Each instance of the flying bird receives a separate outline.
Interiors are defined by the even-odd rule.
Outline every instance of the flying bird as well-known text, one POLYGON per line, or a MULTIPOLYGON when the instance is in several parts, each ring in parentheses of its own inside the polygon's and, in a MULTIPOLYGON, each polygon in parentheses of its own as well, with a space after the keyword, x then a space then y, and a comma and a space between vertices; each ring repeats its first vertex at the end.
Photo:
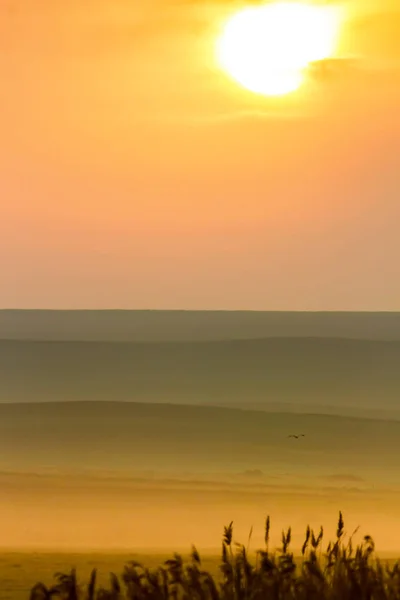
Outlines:
POLYGON ((289 438, 293 438, 298 439, 300 437, 305 437, 305 434, 300 434, 298 435, 292 434, 287 437, 289 438))

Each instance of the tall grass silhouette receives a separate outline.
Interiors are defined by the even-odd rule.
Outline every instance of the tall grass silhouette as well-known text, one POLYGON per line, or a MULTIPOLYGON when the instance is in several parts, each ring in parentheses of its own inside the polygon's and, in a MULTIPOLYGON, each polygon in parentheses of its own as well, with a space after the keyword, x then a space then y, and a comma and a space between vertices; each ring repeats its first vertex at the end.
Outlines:
POLYGON ((79 583, 75 569, 68 573, 55 573, 55 584, 48 588, 42 583, 36 584, 31 591, 30 600, 162 600, 387 600, 400 600, 400 565, 398 561, 391 567, 382 563, 376 555, 373 539, 367 534, 357 546, 353 547, 353 536, 357 530, 345 541, 343 514, 339 513, 336 538, 328 543, 326 550, 322 549, 324 531, 322 527, 317 535, 308 525, 299 561, 290 550, 291 538, 291 528, 282 532, 281 546, 274 551, 270 551, 270 517, 265 522, 265 544, 263 549, 257 551, 255 560, 251 561, 249 557, 249 547, 252 533, 251 529, 247 546, 233 542, 233 522, 224 528, 219 579, 203 570, 201 558, 194 546, 186 564, 178 553, 161 566, 151 571, 139 562, 128 562, 120 577, 111 572, 109 588, 97 587, 97 569, 92 571, 89 581, 86 585, 79 583))

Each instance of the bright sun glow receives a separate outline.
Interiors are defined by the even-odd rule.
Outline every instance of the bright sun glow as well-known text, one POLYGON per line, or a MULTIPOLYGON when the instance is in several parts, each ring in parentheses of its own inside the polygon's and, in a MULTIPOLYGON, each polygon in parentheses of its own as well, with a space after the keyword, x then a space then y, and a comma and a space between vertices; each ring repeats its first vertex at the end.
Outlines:
POLYGON ((339 27, 338 11, 331 7, 289 2, 278 2, 271 4, 241 10, 228 21, 218 42, 217 51, 219 63, 236 81, 249 90, 256 93, 271 96, 279 96, 298 90, 304 79, 304 71, 312 62, 331 57, 335 51, 339 27))

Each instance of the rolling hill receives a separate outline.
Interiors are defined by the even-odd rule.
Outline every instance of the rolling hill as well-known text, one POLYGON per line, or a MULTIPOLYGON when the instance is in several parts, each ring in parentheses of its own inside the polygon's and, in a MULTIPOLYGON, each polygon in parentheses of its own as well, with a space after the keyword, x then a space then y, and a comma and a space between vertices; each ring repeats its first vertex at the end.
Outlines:
POLYGON ((233 473, 260 470, 270 476, 285 473, 293 477, 319 477, 337 474, 346 474, 376 481, 400 481, 397 467, 400 448, 400 422, 321 415, 267 413, 225 408, 107 402, 64 402, 58 403, 8 404, 0 405, 0 470, 27 470, 39 472, 50 468, 58 472, 84 469, 105 472, 132 474, 145 471, 183 473, 233 473), (287 437, 292 433, 304 433, 305 437, 297 440, 287 437))
POLYGON ((333 339, 271 338, 269 339, 187 343, 140 343, 0 341, 0 402, 25 402, 79 400, 124 401, 213 405, 281 410, 286 406, 293 410, 360 414, 363 410, 378 415, 378 409, 395 417, 399 410, 400 384, 400 342, 333 339))
POLYGON ((400 313, 380 312, 274 312, 250 311, 195 311, 125 310, 0 310, 0 339, 64 340, 95 341, 132 341, 136 342, 229 340, 274 337, 331 337, 379 340, 400 340, 400 313))

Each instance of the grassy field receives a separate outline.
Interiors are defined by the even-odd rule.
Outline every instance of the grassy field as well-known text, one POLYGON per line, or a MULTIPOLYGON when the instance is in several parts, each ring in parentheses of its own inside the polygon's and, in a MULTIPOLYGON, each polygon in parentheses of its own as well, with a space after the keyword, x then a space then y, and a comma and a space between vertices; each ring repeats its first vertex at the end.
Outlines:
POLYGON ((224 528, 221 553, 199 553, 193 544, 191 551, 183 553, 97 552, 64 553, 56 552, 3 552, 0 561, 1 600, 41 600, 57 598, 64 600, 123 600, 182 598, 188 600, 243 600, 247 599, 296 600, 398 600, 400 596, 400 567, 395 557, 379 556, 375 551, 375 543, 369 535, 364 535, 356 542, 357 530, 347 534, 341 512, 334 535, 326 544, 323 526, 317 531, 307 527, 300 552, 296 555, 291 549, 292 533, 291 527, 282 531, 280 542, 276 548, 271 543, 271 524, 269 516, 265 521, 263 546, 250 549, 252 529, 245 544, 237 543, 232 522, 224 528))
MULTIPOLYGON (((173 555, 165 552, 116 551, 112 552, 102 551, 60 552, 48 551, 11 551, 4 550, 0 555, 0 600, 28 600, 31 588, 40 580, 50 585, 54 580, 54 573, 63 572, 75 567, 80 579, 84 582, 88 581, 92 568, 97 568, 99 585, 108 585, 110 572, 120 574, 125 564, 132 560, 145 564, 151 569, 156 568, 173 555)), ((218 576, 218 571, 220 556, 216 554, 204 554, 202 558, 204 566, 213 576, 218 576)), ((189 557, 188 551, 185 558, 189 557)))
MULTIPOLYGON (((58 572, 67 572, 75 566, 80 582, 85 583, 89 581, 92 570, 97 569, 97 581, 99 586, 108 587, 110 582, 110 572, 120 575, 128 562, 135 561, 144 565, 151 570, 155 570, 167 560, 172 557, 172 553, 142 552, 81 552, 10 552, 4 551, 0 557, 0 579, 1 583, 0 596, 2 600, 28 600, 33 586, 38 582, 45 582, 49 588, 56 581, 54 575, 58 572)), ((202 568, 220 581, 221 577, 220 569, 221 559, 220 554, 201 552, 202 568)), ((381 559, 392 568, 397 561, 397 556, 384 554, 381 559)), ((302 561, 301 556, 295 556, 295 562, 300 566, 302 561)), ((189 561, 189 552, 181 553, 184 560, 189 561)), ((254 562, 254 557, 250 552, 250 557, 254 562)))

